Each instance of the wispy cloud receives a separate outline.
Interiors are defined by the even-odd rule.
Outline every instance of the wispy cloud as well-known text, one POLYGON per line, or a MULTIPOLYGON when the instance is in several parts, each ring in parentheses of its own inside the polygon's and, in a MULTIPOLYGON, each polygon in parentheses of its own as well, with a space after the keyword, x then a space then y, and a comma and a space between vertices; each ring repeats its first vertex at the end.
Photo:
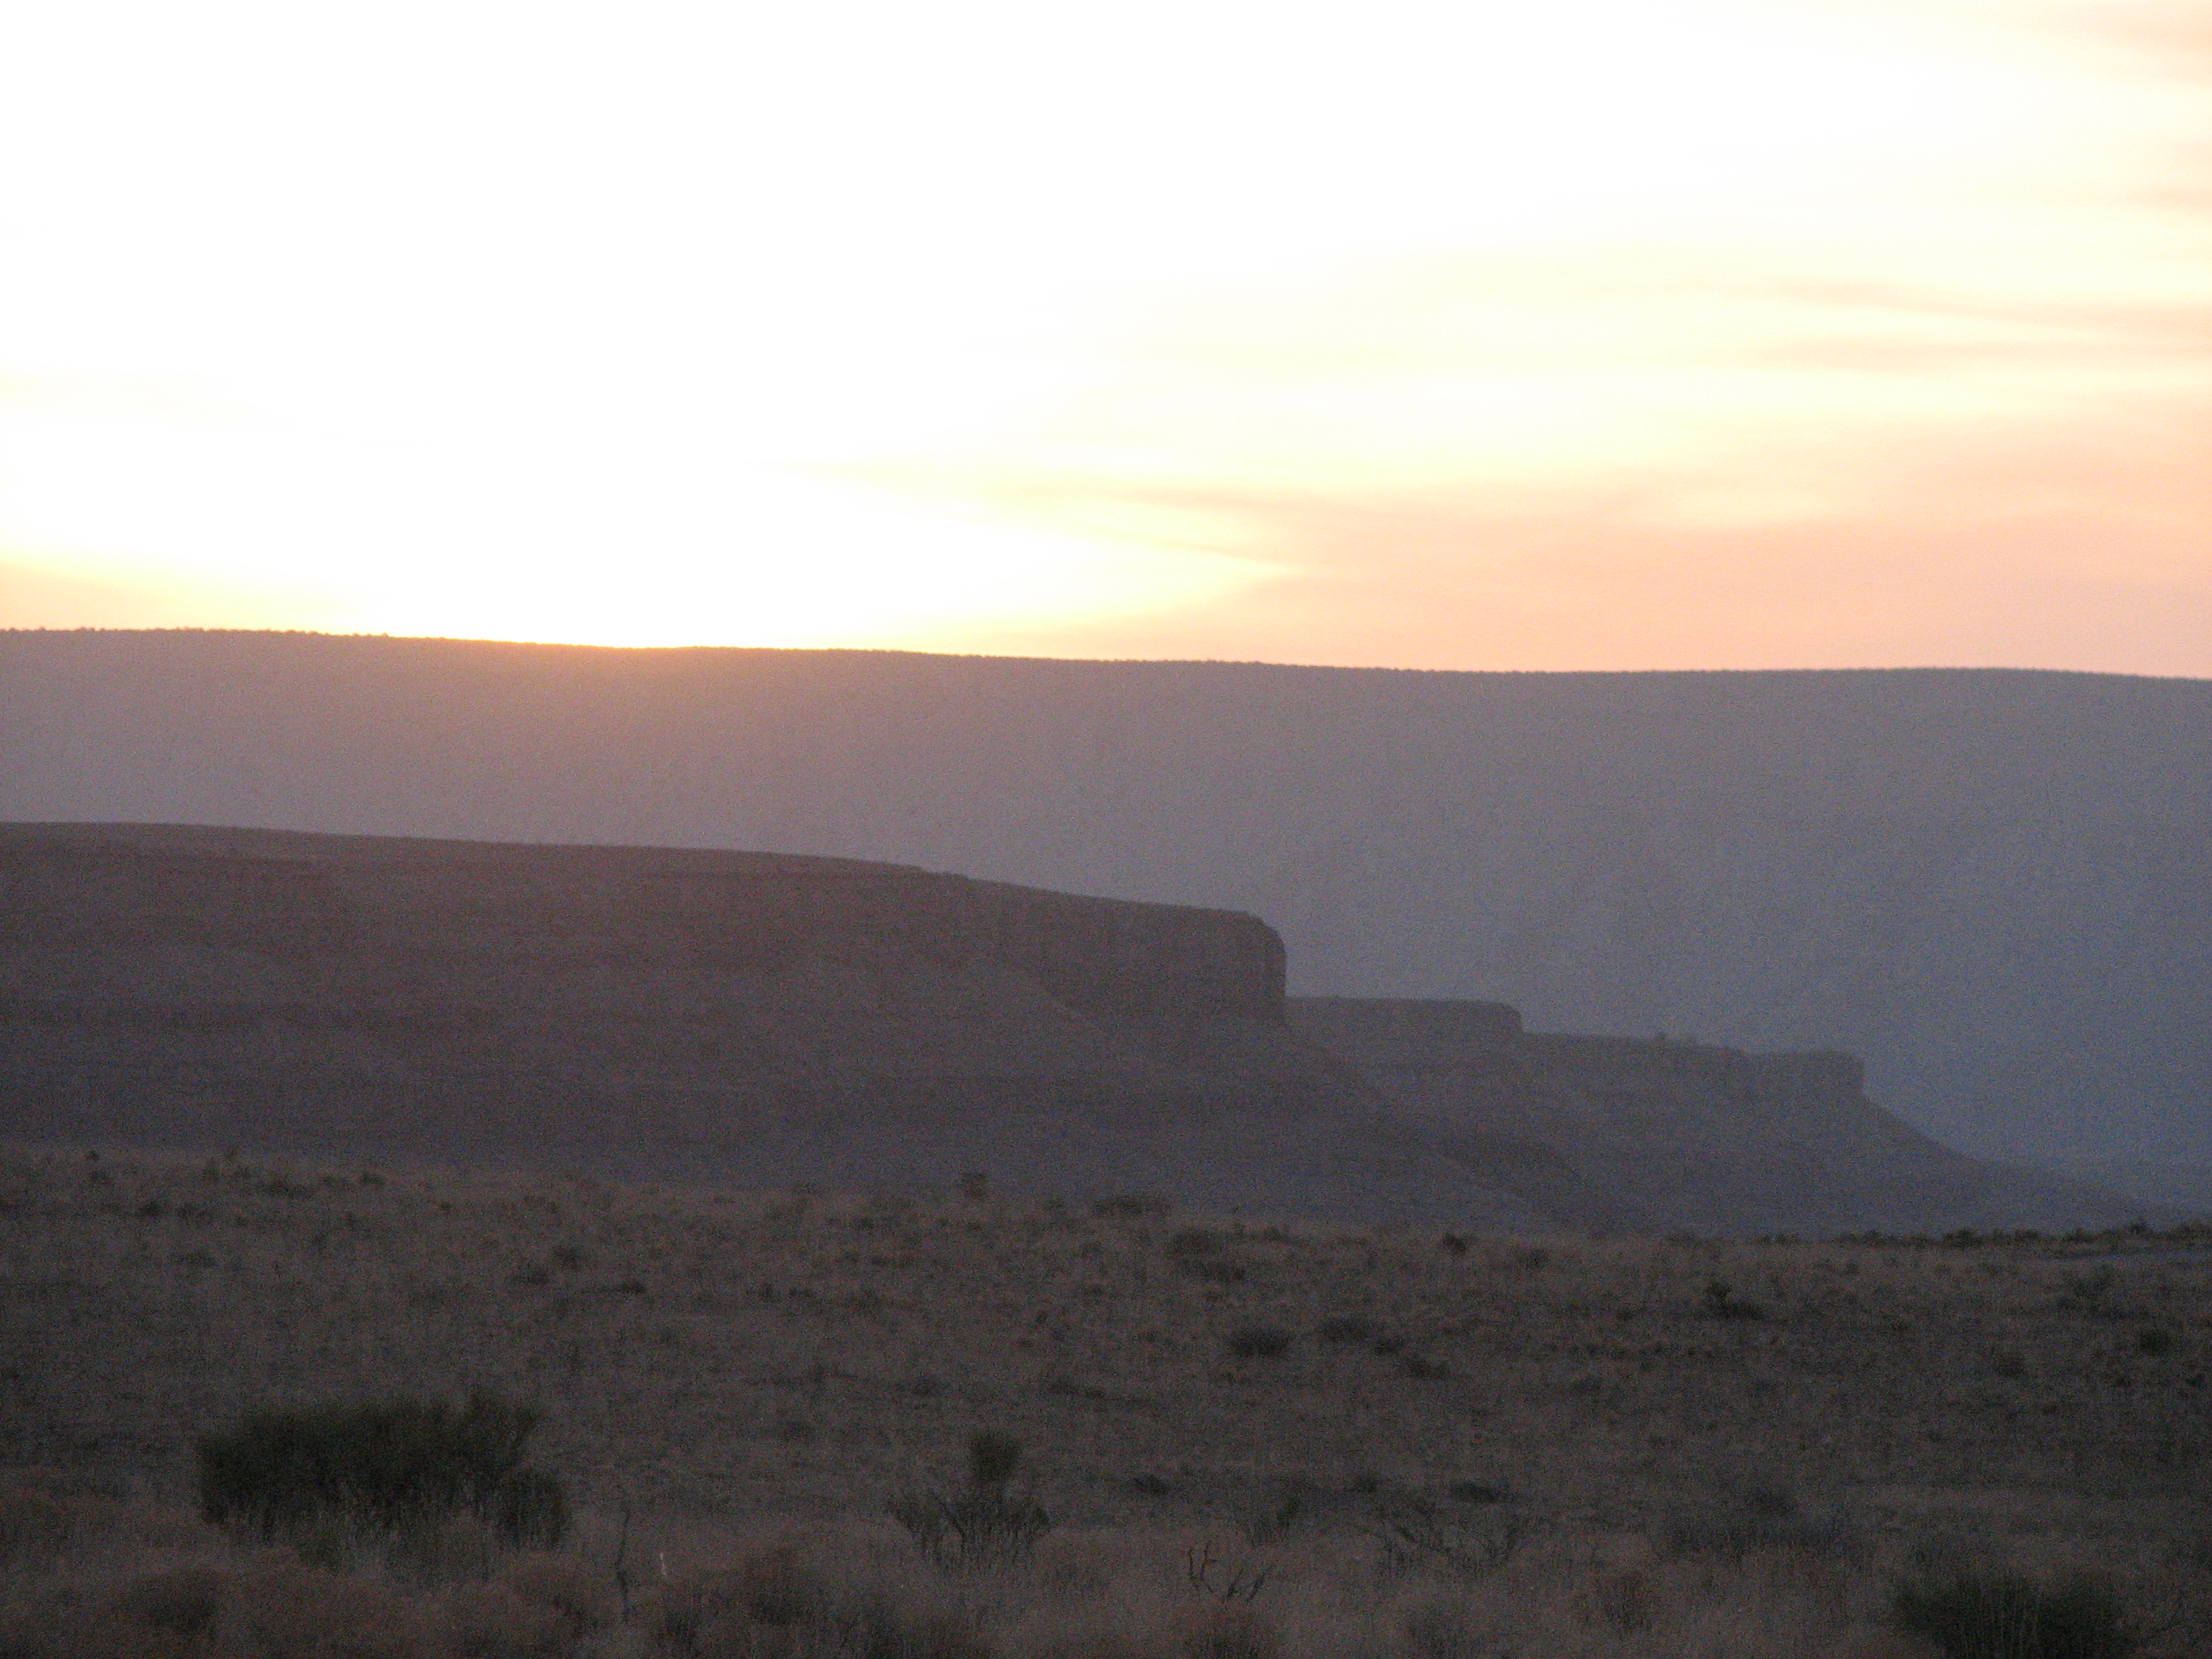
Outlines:
POLYGON ((927 11, 849 0, 747 23, 650 3, 623 17, 405 0, 344 22, 229 0, 185 15, 91 3, 48 11, 0 69, 0 621, 167 616, 602 639, 864 643, 1521 667, 2008 661, 2212 674, 2205 452, 2212 439, 2212 27, 2197 4, 2055 0, 1584 0, 1551 8, 1139 0, 1106 15, 961 0, 927 11), (183 388, 161 410, 56 389, 125 384, 183 388))

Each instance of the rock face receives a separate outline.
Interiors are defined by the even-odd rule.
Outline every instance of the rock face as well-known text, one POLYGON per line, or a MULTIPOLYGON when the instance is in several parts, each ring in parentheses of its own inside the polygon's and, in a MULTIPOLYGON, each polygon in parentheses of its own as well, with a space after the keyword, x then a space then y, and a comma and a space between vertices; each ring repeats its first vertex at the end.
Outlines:
POLYGON ((1759 1054, 1660 1037, 1649 1040, 1524 1032, 1518 1012, 1498 1002, 1293 998, 1291 1024, 1350 1063, 1391 1099, 1408 1126, 1484 1158, 1499 1182, 1564 1220, 1590 1227, 1723 1233, 1942 1232, 1960 1228, 2119 1224, 2141 1209, 2089 1186, 1968 1157, 1940 1145, 1866 1099, 1862 1063, 1842 1053, 1759 1054))
POLYGON ((1146 1190, 1203 1206, 1525 1227, 1543 1218, 1449 1152, 1385 1122, 1369 1086, 1285 1024, 1283 946, 1266 924, 1231 913, 1083 897, 839 859, 674 849, 503 845, 167 826, 0 825, 0 1080, 15 1137, 570 1168, 739 1183, 943 1184, 974 1170, 1015 1189, 1146 1190))

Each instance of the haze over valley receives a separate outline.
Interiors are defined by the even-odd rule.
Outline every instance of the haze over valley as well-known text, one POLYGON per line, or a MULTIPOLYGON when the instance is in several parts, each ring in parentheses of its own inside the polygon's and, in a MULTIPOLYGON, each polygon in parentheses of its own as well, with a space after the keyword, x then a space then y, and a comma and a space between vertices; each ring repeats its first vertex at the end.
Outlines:
POLYGON ((1530 676, 720 650, 635 651, 271 634, 18 633, 0 637, 0 816, 234 824, 354 833, 735 848, 872 860, 1077 893, 1246 911, 1280 932, 1297 994, 1468 998, 1510 1003, 1534 1029, 1858 1054, 1874 1100, 1962 1152, 2083 1170, 2168 1204, 2197 1199, 2190 1166, 2211 1165, 2212 688, 2204 683, 2002 671, 1530 676))

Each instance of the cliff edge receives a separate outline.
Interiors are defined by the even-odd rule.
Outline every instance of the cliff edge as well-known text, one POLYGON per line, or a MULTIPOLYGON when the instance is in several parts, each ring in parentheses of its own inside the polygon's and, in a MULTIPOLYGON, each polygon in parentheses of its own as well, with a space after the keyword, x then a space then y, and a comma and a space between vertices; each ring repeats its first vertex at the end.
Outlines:
POLYGON ((686 849, 500 844, 165 825, 0 824, 0 1081, 15 1138, 571 1169, 744 1185, 943 1185, 973 1170, 1018 1190, 1149 1190, 1199 1206, 1509 1227, 1541 1224, 1542 1217, 1449 1153, 1388 1123, 1370 1086, 1285 1025, 1282 943, 1261 921, 1230 912, 1089 898, 852 860, 686 849))
POLYGON ((2141 1207, 2086 1184, 1970 1157, 1942 1145, 1866 1098, 1861 1061, 1838 1052, 1760 1054, 1661 1036, 1648 1039, 1528 1033, 1515 1008, 1487 1001, 1310 997, 1290 1000, 1291 1024, 1353 1066, 1388 1097, 1407 1126, 1462 1146, 1488 1147, 1499 1182, 1555 1213, 1589 1226, 1709 1233, 1948 1232, 1955 1229, 2122 1225, 2141 1207))

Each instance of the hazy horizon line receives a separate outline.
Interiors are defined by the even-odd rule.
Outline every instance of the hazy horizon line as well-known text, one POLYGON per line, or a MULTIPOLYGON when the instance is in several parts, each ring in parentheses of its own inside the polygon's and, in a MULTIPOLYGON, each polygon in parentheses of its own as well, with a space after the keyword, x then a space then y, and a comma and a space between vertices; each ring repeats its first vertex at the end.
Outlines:
POLYGON ((1437 667, 1388 663, 1326 663, 1255 658, 1112 656, 936 650, 900 647, 847 646, 752 646, 714 643, 632 645, 552 640, 532 641, 471 636, 298 629, 166 626, 137 628, 84 625, 65 627, 0 625, 0 636, 42 635, 208 635, 386 641, 636 655, 688 653, 907 657, 975 661, 1260 667, 1351 673, 1390 673, 1535 678, 1718 676, 1948 674, 2026 674, 2212 684, 2212 676, 2050 666, 2030 664, 1958 664, 1846 665, 1745 667, 1554 669, 1437 667))

